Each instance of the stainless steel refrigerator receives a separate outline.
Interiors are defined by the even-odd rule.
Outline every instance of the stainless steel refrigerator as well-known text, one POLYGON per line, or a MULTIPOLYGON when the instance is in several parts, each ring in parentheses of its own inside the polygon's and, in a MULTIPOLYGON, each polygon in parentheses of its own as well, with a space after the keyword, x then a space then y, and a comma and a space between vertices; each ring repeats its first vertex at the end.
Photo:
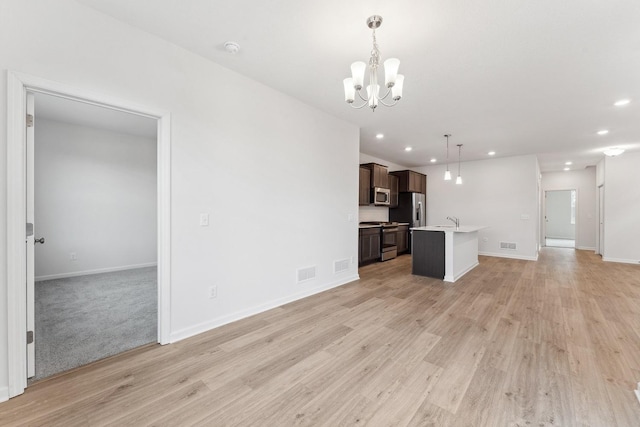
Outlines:
POLYGON ((402 223, 409 223, 410 227, 417 227, 426 226, 426 196, 421 193, 411 193, 403 192, 398 194, 398 208, 389 208, 389 220, 392 221, 402 223))
MULTIPOLYGON (((398 207, 389 209, 389 220, 401 223, 409 223, 410 228, 417 227, 426 226, 426 198, 425 194, 419 193, 409 193, 403 192, 398 194, 399 198, 398 207)), ((410 231, 408 244, 409 246, 409 252, 411 252, 412 245, 411 240, 412 233, 410 231)))

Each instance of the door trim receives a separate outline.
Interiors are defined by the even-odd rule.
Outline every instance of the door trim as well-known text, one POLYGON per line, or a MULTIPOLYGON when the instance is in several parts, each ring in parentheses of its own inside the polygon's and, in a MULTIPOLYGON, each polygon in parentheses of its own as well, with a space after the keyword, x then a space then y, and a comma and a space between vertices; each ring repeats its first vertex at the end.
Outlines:
POLYGON ((158 343, 165 344, 170 343, 171 237, 170 181, 171 150, 170 113, 140 105, 124 100, 13 71, 7 71, 7 265, 7 286, 8 386, 9 398, 21 394, 27 386, 26 341, 26 296, 24 290, 26 279, 25 228, 26 220, 26 166, 25 161, 26 91, 44 93, 147 117, 157 120, 157 198, 158 302, 158 343))

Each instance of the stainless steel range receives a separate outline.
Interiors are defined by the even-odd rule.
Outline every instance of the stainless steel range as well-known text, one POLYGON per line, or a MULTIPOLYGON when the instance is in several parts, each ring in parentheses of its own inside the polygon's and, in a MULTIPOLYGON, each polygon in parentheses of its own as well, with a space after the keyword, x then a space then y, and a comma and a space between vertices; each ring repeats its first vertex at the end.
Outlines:
POLYGON ((380 240, 381 244, 381 261, 389 260, 397 257, 397 242, 398 222, 377 222, 363 222, 360 224, 364 224, 380 226, 381 232, 380 240))
POLYGON ((381 240, 382 244, 381 251, 381 261, 384 261, 395 258, 397 255, 397 242, 398 222, 384 222, 379 225, 381 225, 381 240))

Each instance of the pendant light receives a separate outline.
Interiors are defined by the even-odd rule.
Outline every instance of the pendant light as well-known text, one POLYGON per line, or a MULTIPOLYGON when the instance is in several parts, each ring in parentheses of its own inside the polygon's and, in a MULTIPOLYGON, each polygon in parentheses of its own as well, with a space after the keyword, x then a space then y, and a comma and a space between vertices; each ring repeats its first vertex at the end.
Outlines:
POLYGON ((462 185, 462 179, 460 174, 461 148, 463 144, 457 144, 458 150, 458 174, 456 180, 456 184, 460 185, 461 183, 462 185))
POLYGON ((445 134, 446 140, 447 149, 446 154, 446 170, 444 176, 444 180, 451 180, 451 174, 449 170, 449 165, 448 161, 449 157, 449 138, 452 134, 445 134))

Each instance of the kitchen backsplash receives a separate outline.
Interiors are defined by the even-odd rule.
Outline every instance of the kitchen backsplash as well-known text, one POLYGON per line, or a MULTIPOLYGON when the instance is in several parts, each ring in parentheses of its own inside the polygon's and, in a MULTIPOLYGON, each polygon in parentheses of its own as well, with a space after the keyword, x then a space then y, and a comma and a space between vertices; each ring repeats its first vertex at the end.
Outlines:
POLYGON ((380 221, 384 222, 389 221, 389 208, 385 207, 375 206, 359 206, 359 222, 380 221))

